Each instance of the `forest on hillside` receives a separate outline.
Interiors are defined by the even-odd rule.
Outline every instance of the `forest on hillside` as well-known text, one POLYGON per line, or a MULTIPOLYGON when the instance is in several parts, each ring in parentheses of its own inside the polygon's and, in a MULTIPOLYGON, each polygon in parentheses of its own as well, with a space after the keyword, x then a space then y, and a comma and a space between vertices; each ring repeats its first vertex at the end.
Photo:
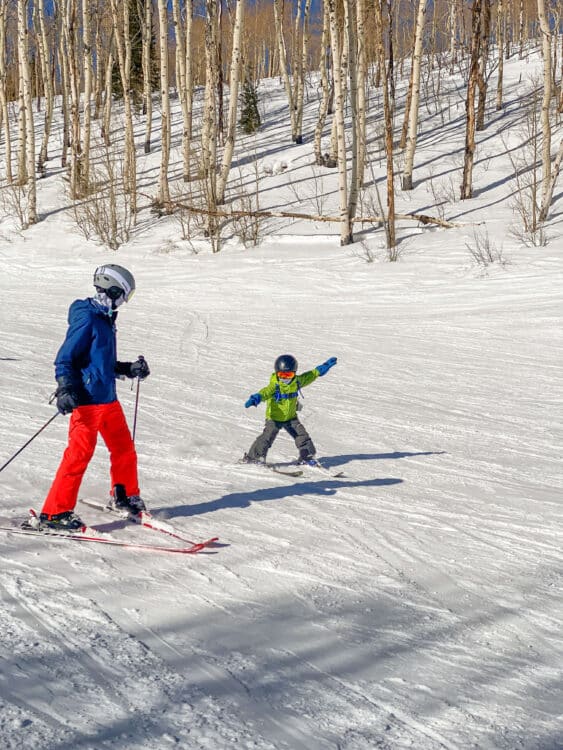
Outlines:
POLYGON ((367 222, 384 228, 387 248, 396 247, 396 219, 448 227, 451 223, 437 211, 397 213, 396 194, 414 190, 421 102, 444 98, 448 79, 456 75, 463 80, 465 142, 458 199, 472 199, 478 133, 488 127, 488 117, 505 106, 504 71, 506 61, 523 58, 532 48, 541 50, 543 73, 535 82, 530 108, 528 164, 514 164, 523 232, 535 242, 548 218, 563 156, 563 140, 559 137, 563 107, 563 8, 558 0, 483 0, 443 2, 392 0, 199 0, 0 0, 0 211, 17 217, 22 230, 41 220, 36 183, 50 174, 54 153, 64 174, 69 206, 85 236, 96 236, 112 250, 127 240, 143 207, 159 215, 183 214, 186 234, 201 233, 219 250, 222 226, 235 218, 261 216, 259 185, 235 203, 231 168, 241 139, 261 128, 260 81, 274 78, 285 93, 286 106, 278 114, 286 143, 310 143, 312 166, 338 176, 337 214, 299 214, 300 218, 338 223, 342 246, 354 241, 354 230, 367 222), (374 180, 369 168, 369 143, 378 137, 386 166, 385 184, 367 214, 361 191, 374 180), (150 193, 144 192, 138 166, 141 155, 159 152, 159 176, 150 193), (62 120, 61 142, 54 145, 54 121, 62 120), (305 105, 314 103, 315 119, 304 119, 305 105), (180 174, 171 167, 177 153, 180 174))

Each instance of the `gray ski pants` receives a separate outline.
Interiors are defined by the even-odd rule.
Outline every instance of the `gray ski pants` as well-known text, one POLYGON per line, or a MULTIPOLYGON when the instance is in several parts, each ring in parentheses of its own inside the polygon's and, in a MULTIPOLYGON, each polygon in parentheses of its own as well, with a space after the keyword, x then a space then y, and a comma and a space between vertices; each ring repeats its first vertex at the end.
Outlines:
POLYGON ((285 422, 280 422, 266 419, 264 431, 258 436, 250 448, 247 454, 248 458, 252 460, 265 460, 267 453, 273 444, 280 430, 285 429, 294 440, 299 453, 299 459, 306 460, 315 457, 316 449, 307 431, 297 417, 293 419, 285 422))

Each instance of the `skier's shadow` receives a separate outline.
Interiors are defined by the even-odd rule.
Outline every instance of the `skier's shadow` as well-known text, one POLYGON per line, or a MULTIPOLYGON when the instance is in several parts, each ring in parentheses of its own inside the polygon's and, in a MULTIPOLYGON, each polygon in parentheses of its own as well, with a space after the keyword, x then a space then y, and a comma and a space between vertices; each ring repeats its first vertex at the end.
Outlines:
POLYGON ((286 497, 315 494, 324 496, 335 495, 338 489, 360 487, 378 487, 400 483, 404 480, 397 478, 378 478, 358 481, 334 480, 330 479, 310 482, 299 482, 292 485, 284 485, 252 491, 231 493, 210 501, 193 505, 186 505, 178 507, 159 507, 156 512, 162 512, 165 518, 186 517, 209 513, 223 509, 248 507, 255 502, 273 501, 282 499, 286 497))
POLYGON ((401 459, 406 458, 420 456, 441 455, 447 453, 447 451, 423 451, 417 452, 398 451, 386 453, 375 453, 353 454, 329 456, 322 456, 322 464, 328 468, 334 468, 348 463, 354 461, 387 460, 401 459))

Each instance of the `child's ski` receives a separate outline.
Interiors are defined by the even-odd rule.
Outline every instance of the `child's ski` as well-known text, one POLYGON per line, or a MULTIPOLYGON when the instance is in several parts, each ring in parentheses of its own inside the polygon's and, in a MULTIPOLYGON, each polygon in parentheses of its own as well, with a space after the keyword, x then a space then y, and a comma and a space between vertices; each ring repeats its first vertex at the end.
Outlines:
POLYGON ((316 459, 312 459, 310 460, 296 465, 300 466, 309 467, 324 474, 329 477, 336 478, 344 477, 347 475, 342 471, 333 471, 325 467, 316 459))
POLYGON ((287 476, 294 477, 298 477, 303 475, 303 471, 300 469, 285 468, 285 466, 280 466, 273 464, 265 463, 264 466, 269 469, 275 473, 287 476))
POLYGON ((275 473, 292 477, 299 477, 303 475, 303 471, 296 468, 291 468, 291 465, 281 464, 281 465, 260 461, 245 461, 241 460, 237 464, 250 467, 265 468, 275 473))

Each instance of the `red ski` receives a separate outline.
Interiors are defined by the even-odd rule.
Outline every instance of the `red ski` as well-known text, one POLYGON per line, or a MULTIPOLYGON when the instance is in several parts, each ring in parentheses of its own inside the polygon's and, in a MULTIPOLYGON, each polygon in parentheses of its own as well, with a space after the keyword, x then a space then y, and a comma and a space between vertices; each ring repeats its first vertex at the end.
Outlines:
MULTIPOLYGON (((0 531, 31 536, 37 536, 57 540, 65 539, 71 541, 97 543, 137 550, 183 554, 194 554, 212 546, 218 540, 218 536, 201 542, 192 542, 181 537, 175 536, 187 546, 177 547, 171 547, 145 543, 134 542, 122 539, 115 539, 101 534, 94 529, 84 526, 81 531, 73 532, 55 531, 48 529, 36 529, 23 527, 12 520, 0 519, 0 531)), ((32 509, 29 516, 37 518, 36 512, 32 509)))

